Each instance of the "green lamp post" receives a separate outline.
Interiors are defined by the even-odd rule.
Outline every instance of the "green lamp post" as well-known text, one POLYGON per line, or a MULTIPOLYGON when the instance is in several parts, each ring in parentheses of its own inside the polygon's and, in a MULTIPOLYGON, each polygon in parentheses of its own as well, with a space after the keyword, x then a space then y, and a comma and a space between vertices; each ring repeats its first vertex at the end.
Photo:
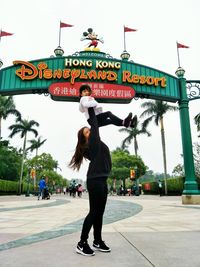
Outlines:
POLYGON ((179 85, 180 95, 179 108, 181 128, 182 141, 183 155, 184 160, 185 178, 184 189, 182 197, 182 200, 183 204, 198 204, 195 202, 200 202, 200 192, 198 189, 198 185, 196 179, 194 167, 194 163, 192 147, 192 142, 190 125, 189 114, 189 106, 188 108, 189 101, 187 96, 186 85, 186 81, 184 77, 184 73, 185 73, 184 69, 180 67, 177 68, 176 74, 179 79, 179 85))

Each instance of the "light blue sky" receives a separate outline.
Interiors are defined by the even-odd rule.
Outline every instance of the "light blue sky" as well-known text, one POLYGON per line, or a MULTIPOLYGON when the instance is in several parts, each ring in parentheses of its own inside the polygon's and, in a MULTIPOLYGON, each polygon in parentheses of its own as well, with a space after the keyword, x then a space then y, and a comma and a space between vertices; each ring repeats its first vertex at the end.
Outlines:
MULTIPOLYGON (((185 77, 189 79, 200 79, 199 65, 200 59, 199 46, 200 48, 199 19, 200 2, 196 0, 179 0, 175 1, 143 0, 138 1, 132 0, 117 1, 77 0, 69 1, 65 0, 49 1, 45 0, 25 1, 0 0, 1 11, 0 26, 4 31, 15 33, 10 37, 3 37, 0 46, 0 57, 4 63, 4 67, 10 66, 14 60, 31 60, 49 57, 58 45, 59 24, 60 20, 66 23, 73 24, 74 28, 62 28, 62 34, 61 45, 67 55, 83 50, 88 42, 80 41, 83 32, 92 27, 97 34, 104 39, 104 44, 100 45, 101 51, 108 53, 115 58, 119 59, 123 49, 123 25, 139 30, 126 34, 127 51, 131 54, 131 60, 166 72, 173 75, 178 67, 177 58, 176 41, 188 45, 191 49, 180 49, 181 66, 186 70, 185 77)), ((61 102, 52 101, 49 97, 30 95, 14 96, 17 109, 21 111, 24 118, 34 119, 40 123, 39 134, 43 138, 47 138, 47 143, 38 151, 51 153, 54 159, 58 160, 63 176, 69 179, 75 177, 85 179, 87 164, 86 162, 79 173, 71 171, 67 166, 75 148, 78 129, 87 124, 84 116, 79 112, 77 103, 61 102)), ((175 165, 182 162, 181 154, 182 149, 179 116, 179 112, 166 114, 164 122, 166 136, 168 172, 171 173, 175 165)), ((152 133, 152 137, 143 136, 138 138, 139 146, 139 153, 148 167, 156 172, 163 172, 163 164, 160 133, 160 129, 152 124, 149 129, 152 133)), ((103 110, 109 110, 123 118, 131 111, 139 116, 142 112, 140 105, 144 100, 133 101, 129 104, 103 104, 103 110)), ((118 132, 118 128, 108 125, 100 130, 102 139, 112 150, 121 145, 124 135, 118 132)), ((190 103, 191 126, 193 141, 197 141, 197 132, 192 118, 199 112, 199 100, 190 103)), ((3 121, 2 135, 5 139, 9 134, 7 127, 15 121, 11 115, 8 121, 3 121)), ((20 138, 14 137, 10 144, 21 147, 23 142, 20 138)), ((133 154, 133 144, 129 151, 133 154)), ((34 137, 30 133, 29 140, 34 137)))

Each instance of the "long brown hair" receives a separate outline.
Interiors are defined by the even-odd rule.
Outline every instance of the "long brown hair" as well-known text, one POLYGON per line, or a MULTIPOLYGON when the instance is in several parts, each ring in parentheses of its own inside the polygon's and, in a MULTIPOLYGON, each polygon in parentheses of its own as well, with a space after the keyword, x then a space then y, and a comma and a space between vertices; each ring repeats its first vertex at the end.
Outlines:
POLYGON ((82 127, 78 132, 78 141, 76 147, 75 152, 69 164, 69 168, 70 167, 75 170, 75 169, 79 170, 83 160, 85 150, 87 146, 86 138, 85 137, 83 133, 84 129, 89 127, 82 127))

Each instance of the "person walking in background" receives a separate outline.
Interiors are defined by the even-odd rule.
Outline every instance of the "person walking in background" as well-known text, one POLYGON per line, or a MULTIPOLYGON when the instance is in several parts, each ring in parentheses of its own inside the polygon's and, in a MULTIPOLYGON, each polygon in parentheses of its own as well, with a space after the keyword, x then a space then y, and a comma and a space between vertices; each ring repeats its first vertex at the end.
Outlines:
POLYGON ((66 187, 63 187, 63 192, 65 196, 66 193, 66 187))
POLYGON ((75 199, 76 195, 77 189, 77 184, 75 180, 73 180, 71 184, 71 195, 69 196, 73 196, 75 199))
POLYGON ((120 196, 122 196, 124 192, 124 189, 122 185, 120 187, 120 196))
POLYGON ((162 195, 162 183, 159 179, 158 182, 158 186, 160 198, 162 195))
POLYGON ((43 177, 39 182, 38 184, 39 188, 38 200, 39 200, 41 195, 42 199, 44 198, 44 190, 46 186, 46 183, 43 177))
POLYGON ((78 184, 77 193, 78 191, 78 197, 81 197, 82 195, 83 190, 83 186, 80 184, 78 184))
POLYGON ((91 256, 95 255, 94 250, 90 248, 90 247, 87 241, 89 237, 89 233, 93 225, 94 234, 93 248, 100 251, 105 252, 110 252, 111 250, 105 243, 102 239, 102 232, 103 216, 107 200, 108 189, 107 186, 107 179, 110 173, 111 169, 111 158, 109 149, 106 144, 102 142, 99 133, 98 123, 93 108, 88 108, 89 118, 89 123, 91 126, 91 128, 85 127, 81 128, 78 133, 78 140, 75 152, 69 164, 73 169, 79 170, 83 160, 83 158, 88 159, 90 162, 87 173, 87 178, 86 183, 89 196, 89 212, 84 221, 82 229, 81 236, 76 248, 76 252, 85 256, 91 256))
POLYGON ((132 119, 132 113, 128 113, 130 114, 123 120, 119 118, 109 111, 105 112, 103 112, 102 108, 96 100, 91 96, 92 92, 91 88, 89 85, 85 84, 80 87, 79 91, 80 95, 80 99, 79 108, 80 112, 85 113, 85 114, 87 120, 89 119, 88 108, 93 107, 94 109, 95 114, 97 118, 98 125, 99 127, 108 125, 112 124, 118 126, 123 126, 127 128, 130 127, 134 128, 137 124, 137 118, 136 114, 132 119))

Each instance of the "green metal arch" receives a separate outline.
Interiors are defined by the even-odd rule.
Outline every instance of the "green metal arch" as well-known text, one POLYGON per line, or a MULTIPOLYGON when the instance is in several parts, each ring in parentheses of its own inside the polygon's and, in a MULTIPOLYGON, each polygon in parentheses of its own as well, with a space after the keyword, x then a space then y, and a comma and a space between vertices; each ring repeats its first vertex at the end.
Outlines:
MULTIPOLYGON (((93 53, 91 52, 81 52, 65 57, 54 57, 35 60, 29 62, 37 68, 38 64, 43 63, 47 64, 48 68, 54 71, 58 69, 63 70, 67 68, 71 70, 76 69, 83 70, 87 72, 92 70, 97 72, 101 69, 96 69, 96 64, 101 61, 105 63, 104 65, 112 62, 120 64, 120 68, 109 69, 105 67, 100 70, 108 71, 113 71, 117 76, 117 80, 113 81, 89 79, 83 82, 109 83, 119 85, 131 86, 136 92, 136 97, 144 97, 152 99, 159 99, 172 102, 177 102, 180 98, 180 94, 178 88, 178 78, 159 70, 133 62, 125 60, 121 60, 109 57, 104 53, 100 52, 93 53), (142 84, 141 82, 136 83, 136 82, 123 81, 123 74, 129 72, 130 74, 130 81, 134 75, 140 77, 140 82, 142 77, 148 79, 150 82, 160 78, 166 79, 166 86, 162 87, 160 83, 157 85, 142 84), (90 61, 92 62, 92 67, 70 66, 65 66, 65 60, 90 61)), ((23 80, 16 75, 16 71, 23 65, 17 64, 0 70, 0 95, 8 95, 27 94, 48 92, 48 88, 52 83, 63 82, 69 82, 70 79, 61 78, 49 79, 42 79, 38 77, 32 80, 23 80)), ((75 98, 71 101, 79 101, 79 98, 75 98)), ((74 80, 80 82, 80 78, 74 80)))

